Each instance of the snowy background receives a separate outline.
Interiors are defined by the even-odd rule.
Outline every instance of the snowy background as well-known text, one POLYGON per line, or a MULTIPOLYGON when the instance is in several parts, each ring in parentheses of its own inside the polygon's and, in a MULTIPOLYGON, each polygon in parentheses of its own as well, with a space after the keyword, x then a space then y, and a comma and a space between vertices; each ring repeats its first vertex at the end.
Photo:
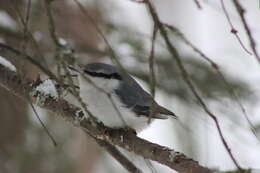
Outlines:
MULTIPOLYGON (((72 127, 66 123, 49 116, 50 113, 37 108, 40 115, 54 135, 58 143, 58 147, 53 147, 30 108, 25 102, 19 104, 1 87, 0 96, 0 127, 1 131, 0 140, 0 172, 12 173, 41 171, 46 173, 57 172, 93 173, 116 172, 124 172, 123 168, 92 141, 81 131, 72 127), (24 113, 17 118, 18 112, 24 113), (12 128, 14 121, 16 127, 12 128)), ((165 23, 174 25, 195 45, 219 65, 220 69, 234 88, 247 112, 249 118, 252 122, 260 137, 260 107, 259 99, 260 84, 260 66, 254 57, 245 52, 235 37, 230 32, 230 27, 223 12, 220 1, 207 0, 201 1, 202 10, 198 9, 193 1, 157 0, 153 1, 161 20, 165 23)), ((148 128, 142 132, 138 136, 159 144, 164 145, 186 154, 208 167, 223 170, 232 170, 236 168, 227 153, 221 141, 214 122, 205 114, 192 95, 181 81, 180 75, 176 69, 169 69, 158 63, 155 70, 159 82, 165 73, 171 76, 163 80, 166 88, 158 87, 156 94, 156 101, 173 111, 179 116, 179 120, 156 121, 148 128)), ((128 0, 109 0, 87 1, 81 1, 90 12, 110 42, 115 51, 119 54, 120 61, 129 71, 133 73, 138 81, 149 91, 149 83, 146 78, 149 70, 148 60, 153 24, 146 8, 142 3, 138 3, 128 0)), ((185 61, 188 71, 192 74, 201 94, 212 112, 217 116, 225 137, 235 157, 242 167, 260 169, 260 141, 254 136, 246 119, 236 101, 231 98, 226 92, 226 88, 217 89, 224 82, 213 76, 214 69, 190 48, 173 35, 172 40, 185 61)), ((0 42, 13 46, 39 58, 39 61, 54 69, 53 60, 54 49, 48 31, 46 16, 44 5, 36 1, 32 1, 29 29, 39 46, 39 51, 31 41, 21 41, 23 27, 13 7, 17 6, 25 14, 28 1, 19 0, 17 4, 0 2, 0 42), (42 53, 44 59, 40 58, 42 53)), ((105 48, 106 46, 86 16, 82 15, 73 1, 54 1, 54 13, 58 34, 75 48, 79 61, 84 62, 98 61, 111 63, 105 48)), ((246 18, 257 45, 257 49, 260 53, 260 17, 259 2, 255 0, 250 0, 241 2, 246 11, 246 18)), ((231 1, 225 1, 225 5, 238 34, 246 48, 251 51, 247 37, 240 19, 231 1)), ((130 154, 130 158, 147 172, 175 172, 152 161, 153 167, 142 158, 130 154)), ((156 60, 173 61, 165 48, 162 39, 158 39, 156 47, 156 60)), ((27 76, 35 78, 40 72, 29 65, 11 59, 14 64, 24 70, 27 76)))

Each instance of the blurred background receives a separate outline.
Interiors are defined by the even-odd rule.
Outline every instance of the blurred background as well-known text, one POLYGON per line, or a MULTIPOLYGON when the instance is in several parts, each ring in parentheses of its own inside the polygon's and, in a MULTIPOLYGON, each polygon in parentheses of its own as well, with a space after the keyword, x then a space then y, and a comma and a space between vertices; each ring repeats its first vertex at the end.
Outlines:
MULTIPOLYGON (((237 101, 230 93, 230 87, 236 93, 257 133, 260 137, 260 105, 259 101, 260 77, 259 63, 243 49, 231 32, 219 0, 200 0, 202 9, 198 9, 194 1, 161 0, 153 0, 154 4, 162 21, 176 27, 197 47, 218 64, 221 71, 230 85, 228 87, 212 66, 181 40, 179 36, 169 31, 172 42, 177 47, 185 66, 202 97, 212 112, 217 116, 225 137, 235 157, 243 168, 260 168, 260 142, 252 132, 250 126, 237 101)), ((58 146, 54 147, 28 104, 13 95, 4 89, 0 87, 0 173, 85 173, 126 172, 119 164, 83 132, 62 120, 55 118, 51 113, 36 107, 40 116, 57 141, 58 146)), ((97 30, 96 24, 103 33, 116 53, 122 65, 149 91, 149 60, 153 23, 145 5, 129 0, 83 0, 79 1, 85 10, 84 14, 74 0, 54 0, 52 4, 53 17, 58 36, 74 49, 78 61, 86 63, 95 61, 110 63, 111 53, 97 30)), ((153 142, 170 147, 191 157, 208 167, 223 170, 231 170, 235 168, 220 139, 214 123, 202 109, 182 79, 180 72, 173 59, 167 50, 163 40, 158 36, 155 46, 156 100, 161 104, 173 111, 179 116, 179 120, 157 120, 147 129, 141 132, 139 136, 153 142)), ((55 47, 49 33, 49 25, 44 1, 29 0, 0 1, 0 42, 7 44, 32 56, 46 67, 55 71, 55 47)), ((260 44, 260 17, 259 2, 255 0, 249 0, 241 3, 246 10, 246 19, 249 24, 252 34, 258 45, 260 44)), ((245 47, 250 50, 248 39, 240 19, 231 1, 225 1, 225 5, 232 21, 245 47)), ((166 173, 175 172, 154 162, 149 163, 142 158, 130 154, 129 158, 135 162, 147 172, 161 172, 166 173)), ((39 69, 24 61, 12 59, 23 75, 32 79, 36 79, 38 75, 44 76, 39 69)))

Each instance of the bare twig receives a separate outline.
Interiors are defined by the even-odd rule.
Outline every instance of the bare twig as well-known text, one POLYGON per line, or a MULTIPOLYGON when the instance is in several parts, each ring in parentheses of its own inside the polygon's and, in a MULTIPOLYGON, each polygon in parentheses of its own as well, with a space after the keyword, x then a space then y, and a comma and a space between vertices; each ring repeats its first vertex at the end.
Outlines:
POLYGON ((242 6, 238 0, 233 0, 233 2, 238 13, 240 17, 246 32, 250 43, 250 46, 255 56, 255 57, 259 64, 260 62, 260 57, 258 52, 257 51, 256 46, 256 42, 253 37, 251 31, 247 22, 245 18, 245 10, 242 6))
POLYGON ((41 71, 52 79, 56 81, 58 81, 58 83, 60 83, 56 76, 50 71, 37 61, 32 57, 24 53, 22 53, 22 52, 7 45, 2 43, 0 43, 0 53, 5 54, 7 54, 9 56, 21 57, 25 60, 29 61, 32 64, 39 68, 41 71))
POLYGON ((237 31, 232 23, 228 13, 225 7, 224 1, 222 0, 220 0, 223 11, 226 17, 231 29, 231 33, 235 35, 236 38, 241 46, 245 51, 246 52, 250 55, 252 55, 252 54, 245 46, 238 35, 238 31, 237 31))
POLYGON ((24 18, 24 22, 23 26, 24 24, 23 31, 23 40, 24 44, 22 45, 22 49, 25 50, 26 50, 26 46, 28 41, 30 38, 31 37, 28 37, 30 33, 27 34, 29 26, 30 17, 31 5, 31 0, 28 0, 27 6, 25 20, 24 18))
POLYGON ((194 0, 194 2, 196 5, 198 9, 202 9, 202 8, 199 1, 198 0, 194 0))
POLYGON ((55 44, 55 45, 59 47, 62 46, 59 41, 57 35, 55 26, 53 17, 51 7, 51 2, 53 1, 49 0, 44 0, 47 14, 49 22, 49 26, 48 24, 50 35, 51 33, 51 37, 55 44))
MULTIPOLYGON (((51 5, 52 1, 50 0, 44 0, 45 4, 45 7, 48 19, 49 24, 48 27, 51 38, 53 41, 56 49, 56 53, 55 58, 57 66, 57 74, 59 79, 60 77, 60 80, 63 80, 63 78, 61 78, 62 74, 62 70, 65 70, 66 67, 65 67, 67 63, 69 60, 65 58, 67 57, 64 52, 65 52, 66 46, 62 44, 61 43, 57 34, 55 25, 51 8, 51 5)), ((68 50, 68 52, 72 52, 72 50, 68 50)), ((72 65, 71 63, 70 65, 72 65)))
POLYGON ((151 171, 151 173, 158 173, 157 169, 156 169, 150 160, 143 158, 144 161, 151 171))
POLYGON ((134 173, 142 173, 142 171, 133 165, 133 163, 126 158, 121 152, 112 145, 109 143, 103 140, 101 140, 97 138, 95 138, 98 144, 106 149, 109 154, 112 155, 115 159, 121 163, 121 165, 129 165, 125 167, 129 172, 134 173))
MULTIPOLYGON (((56 48, 56 54, 57 60, 56 58, 58 69, 58 75, 61 76, 61 69, 63 69, 67 75, 69 73, 66 66, 67 62, 65 58, 66 57, 64 53, 63 54, 63 49, 66 49, 65 46, 60 43, 58 36, 56 32, 56 29, 52 13, 51 6, 52 1, 48 0, 44 0, 48 18, 49 20, 49 32, 56 48)), ((93 122, 95 125, 96 119, 92 114, 87 108, 87 105, 80 96, 76 90, 75 86, 73 85, 71 85, 73 92, 70 93, 74 96, 75 96, 80 103, 86 113, 88 113, 88 114, 90 118, 93 122)), ((68 79, 69 79, 71 84, 73 84, 73 81, 70 75, 68 75, 68 79)), ((67 65, 71 65, 73 64, 69 64, 67 65)), ((62 80, 64 79, 62 78, 61 78, 62 80)))
POLYGON ((230 84, 226 79, 218 65, 210 58, 198 48, 193 44, 185 37, 183 33, 180 32, 177 28, 173 26, 168 24, 163 24, 176 34, 189 46, 197 53, 209 63, 219 76, 224 84, 227 90, 230 95, 234 99, 241 110, 242 113, 246 119, 252 132, 258 141, 260 142, 260 139, 257 134, 254 126, 249 117, 245 108, 241 102, 237 94, 230 84))
MULTIPOLYGON (((29 36, 28 37, 32 42, 32 43, 36 50, 39 56, 42 60, 42 61, 46 66, 47 67, 45 59, 43 54, 40 48, 39 47, 39 46, 33 35, 29 29, 28 27, 29 19, 29 12, 31 11, 27 11, 26 17, 25 20, 21 12, 17 6, 16 2, 13 0, 9 1, 12 3, 12 7, 13 7, 17 15, 19 20, 23 27, 24 34, 25 34, 27 35, 22 38, 29 36)), ((32 5, 30 3, 30 6, 28 4, 28 8, 32 5)))
POLYGON ((180 30, 173 26, 168 24, 163 24, 168 28, 174 33, 180 37, 184 42, 186 44, 192 48, 194 52, 195 51, 197 53, 203 58, 210 63, 213 68, 217 70, 218 69, 219 69, 218 65, 212 60, 208 57, 200 50, 186 38, 182 32, 180 32, 180 30))
POLYGON ((182 76, 184 80, 198 101, 202 107, 205 112, 212 118, 215 123, 222 142, 229 155, 233 162, 240 171, 241 169, 241 168, 233 155, 224 137, 218 121, 216 117, 208 108, 206 104, 200 96, 190 78, 188 73, 187 72, 177 51, 170 41, 168 35, 167 31, 166 31, 164 26, 161 22, 153 6, 149 0, 146 0, 146 3, 149 11, 154 21, 157 25, 160 32, 163 38, 164 39, 168 49, 171 54, 176 61, 179 68, 182 74, 182 76))
POLYGON ((85 7, 77 0, 74 0, 74 1, 82 13, 83 14, 87 17, 92 24, 94 28, 95 28, 97 32, 101 37, 104 41, 108 48, 111 54, 111 57, 114 62, 121 67, 121 66, 118 60, 116 59, 118 59, 116 54, 109 42, 105 35, 103 34, 102 30, 101 30, 96 22, 85 7))
POLYGON ((155 114, 155 102, 154 100, 155 96, 156 80, 154 69, 154 65, 155 59, 154 54, 155 44, 156 36, 158 29, 156 25, 157 24, 154 24, 152 36, 151 41, 151 49, 149 59, 149 67, 150 73, 149 78, 150 76, 150 82, 151 94, 153 98, 152 104, 151 106, 151 110, 147 124, 148 122, 148 125, 151 121, 151 117, 152 119, 154 112, 155 114))
MULTIPOLYGON (((28 0, 26 8, 26 13, 24 19, 21 13, 16 5, 17 4, 13 4, 17 14, 21 21, 23 26, 23 33, 22 48, 25 52, 26 51, 26 47, 28 42, 30 38, 30 33, 31 35, 29 28, 30 15, 31 7, 31 0, 28 0)), ((40 123, 43 129, 46 133, 47 135, 50 139, 55 147, 57 146, 57 144, 54 138, 49 131, 46 126, 41 119, 38 113, 32 103, 29 96, 27 96, 29 104, 32 109, 34 113, 34 114, 40 123)))
POLYGON ((28 0, 26 12, 25 21, 26 26, 28 27, 30 19, 31 7, 31 0, 28 0))
POLYGON ((99 35, 100 35, 104 42, 107 46, 109 50, 109 54, 112 56, 109 56, 112 62, 116 65, 118 69, 126 80, 129 78, 125 77, 127 73, 123 66, 121 65, 120 61, 119 61, 116 53, 106 37, 101 30, 96 22, 85 7, 77 0, 74 0, 74 1, 82 13, 83 14, 87 17, 94 27, 99 35))
MULTIPOLYGON (((34 106, 31 101, 32 100, 28 100, 29 102, 29 104, 33 111, 36 117, 40 123, 47 135, 51 140, 54 146, 56 147, 57 145, 57 143, 55 139, 49 131, 48 129, 43 122, 40 117, 34 106)), ((28 99, 30 99, 29 97, 28 99)))

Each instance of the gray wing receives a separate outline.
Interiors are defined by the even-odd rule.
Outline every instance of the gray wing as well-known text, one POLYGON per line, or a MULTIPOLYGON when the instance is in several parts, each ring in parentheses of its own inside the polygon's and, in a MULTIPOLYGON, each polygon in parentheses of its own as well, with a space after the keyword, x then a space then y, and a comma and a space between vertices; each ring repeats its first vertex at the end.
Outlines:
POLYGON ((98 73, 100 73, 109 75, 114 74, 119 72, 117 70, 113 65, 101 63, 89 63, 91 64, 87 64, 83 66, 83 69, 89 72, 98 73))
MULTIPOLYGON (((127 107, 131 109, 139 116, 147 116, 147 118, 150 114, 152 99, 152 98, 147 92, 142 89, 139 85, 132 77, 128 76, 125 77, 127 78, 123 80, 129 80, 126 82, 124 81, 120 83, 120 84, 119 88, 114 91, 124 104, 127 107)), ((153 118, 158 118, 163 119, 166 118, 159 115, 154 115, 153 118)))
POLYGON ((88 74, 95 77, 100 77, 108 79, 113 79, 122 80, 121 75, 120 75, 115 67, 111 65, 102 63, 91 63, 82 67, 83 71, 88 74))

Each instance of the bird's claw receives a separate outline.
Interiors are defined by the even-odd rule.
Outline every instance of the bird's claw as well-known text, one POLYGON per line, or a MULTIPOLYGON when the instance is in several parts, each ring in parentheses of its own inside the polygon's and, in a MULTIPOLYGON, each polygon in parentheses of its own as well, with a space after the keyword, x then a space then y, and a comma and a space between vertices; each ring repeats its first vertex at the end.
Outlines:
POLYGON ((123 132, 125 133, 129 133, 129 132, 135 135, 137 135, 137 133, 135 129, 128 127, 124 128, 122 128, 123 132))
POLYGON ((104 133, 106 135, 112 136, 116 134, 123 134, 123 135, 131 133, 132 134, 137 135, 137 133, 133 128, 127 127, 125 128, 114 129, 112 128, 105 128, 104 133))

